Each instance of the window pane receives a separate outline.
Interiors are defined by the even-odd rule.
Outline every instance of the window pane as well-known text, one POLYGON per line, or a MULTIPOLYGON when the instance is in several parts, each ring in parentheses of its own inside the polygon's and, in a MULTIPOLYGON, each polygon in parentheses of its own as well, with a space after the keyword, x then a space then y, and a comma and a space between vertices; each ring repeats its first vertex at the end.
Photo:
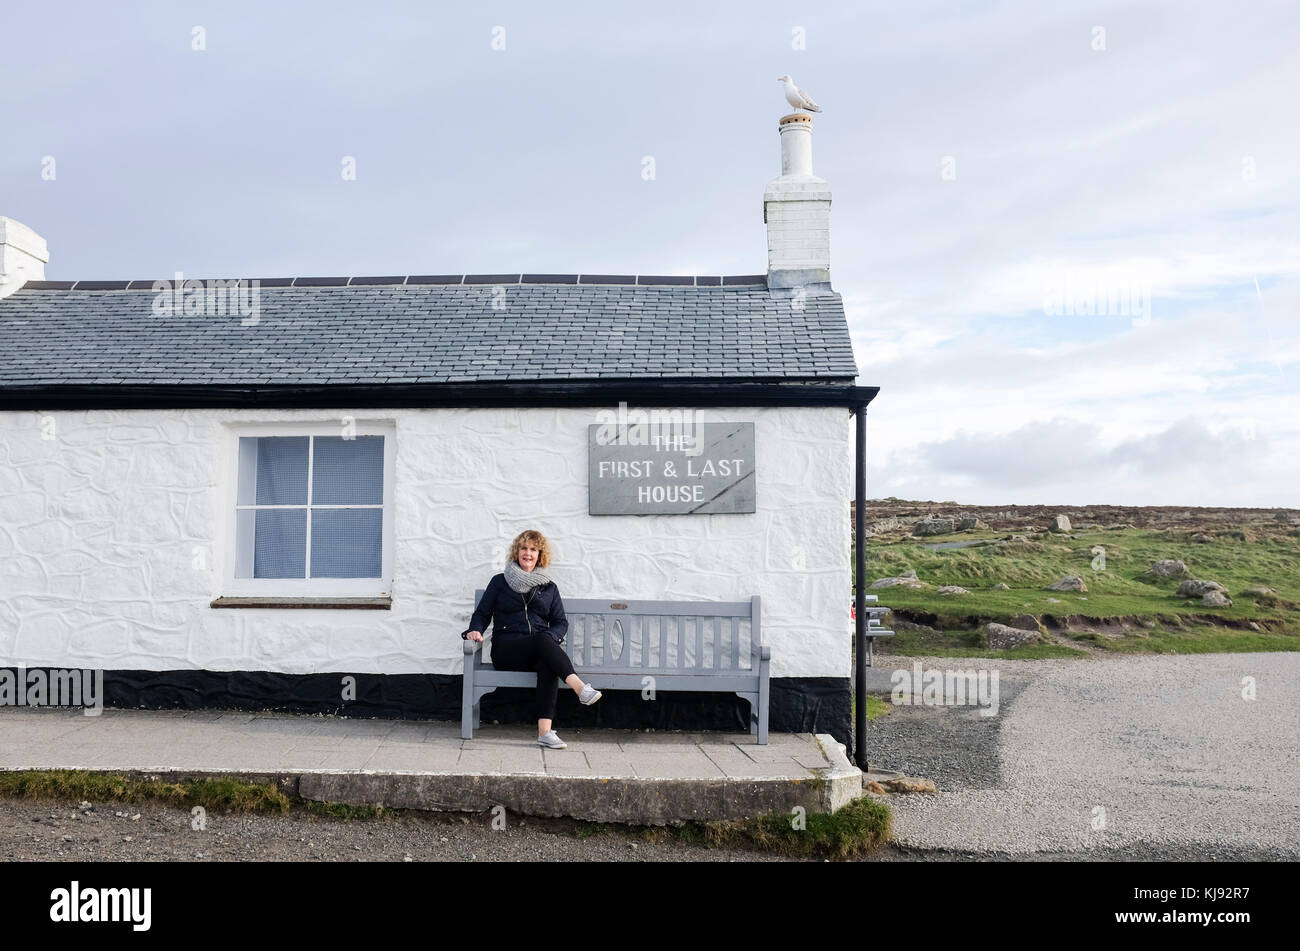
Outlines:
POLYGON ((352 439, 337 437, 316 437, 314 450, 312 504, 383 504, 383 490, 384 441, 382 436, 359 436, 352 439))
POLYGON ((382 509, 312 509, 312 578, 380 578, 382 564, 382 509))
POLYGON ((307 465, 308 437, 258 437, 257 441, 256 472, 256 505, 307 504, 307 465))
POLYGON ((304 578, 306 557, 306 509, 256 509, 255 531, 254 578, 304 578))

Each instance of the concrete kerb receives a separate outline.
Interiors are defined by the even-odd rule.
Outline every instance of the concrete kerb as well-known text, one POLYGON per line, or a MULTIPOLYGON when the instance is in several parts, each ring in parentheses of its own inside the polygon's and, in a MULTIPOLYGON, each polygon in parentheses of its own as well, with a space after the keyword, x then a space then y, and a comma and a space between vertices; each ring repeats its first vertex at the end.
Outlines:
POLYGON ((85 773, 124 776, 130 779, 176 783, 229 778, 252 784, 272 785, 288 795, 315 802, 401 809, 484 813, 499 805, 520 815, 654 826, 750 818, 773 813, 789 814, 797 806, 813 813, 833 812, 861 794, 861 774, 850 765, 829 735, 818 738, 828 745, 828 756, 842 760, 813 779, 681 779, 570 777, 549 775, 385 772, 342 770, 295 773, 260 771, 87 768, 85 773))
POLYGON ((766 779, 674 779, 478 773, 314 772, 300 776, 297 794, 305 799, 361 806, 477 812, 486 812, 498 804, 517 814, 641 825, 675 825, 680 823, 746 819, 773 813, 789 814, 796 806, 814 813, 832 813, 862 795, 862 774, 848 759, 845 747, 828 734, 815 734, 815 739, 830 765, 808 779, 777 777, 766 779))
POLYGON ((604 778, 522 775, 311 773, 299 778, 299 795, 307 799, 348 804, 445 811, 485 812, 498 805, 523 815, 639 825, 663 825, 747 818, 770 813, 789 813, 798 805, 810 812, 826 812, 828 783, 794 780, 604 778))

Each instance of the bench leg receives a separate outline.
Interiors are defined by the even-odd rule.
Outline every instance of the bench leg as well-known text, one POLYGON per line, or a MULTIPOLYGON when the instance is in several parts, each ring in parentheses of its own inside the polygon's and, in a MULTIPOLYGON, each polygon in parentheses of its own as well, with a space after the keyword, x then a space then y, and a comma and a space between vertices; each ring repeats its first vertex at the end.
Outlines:
POLYGON ((873 650, 874 644, 874 638, 870 637, 866 638, 868 645, 869 660, 868 665, 870 667, 874 667, 874 654, 873 650))
POLYGON ((475 715, 477 706, 477 697, 474 687, 474 655, 465 655, 463 676, 461 731, 462 739, 472 739, 474 728, 477 724, 475 715))

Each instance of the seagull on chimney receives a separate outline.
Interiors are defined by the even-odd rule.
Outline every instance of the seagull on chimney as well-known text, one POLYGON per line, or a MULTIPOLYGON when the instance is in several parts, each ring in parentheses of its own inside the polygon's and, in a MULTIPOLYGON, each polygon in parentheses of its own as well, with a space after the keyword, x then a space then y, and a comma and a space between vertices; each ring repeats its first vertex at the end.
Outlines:
POLYGON ((784 83, 784 92, 786 100, 797 111, 802 109, 812 112, 822 112, 820 108, 810 96, 796 86, 791 76, 787 74, 777 79, 784 83))

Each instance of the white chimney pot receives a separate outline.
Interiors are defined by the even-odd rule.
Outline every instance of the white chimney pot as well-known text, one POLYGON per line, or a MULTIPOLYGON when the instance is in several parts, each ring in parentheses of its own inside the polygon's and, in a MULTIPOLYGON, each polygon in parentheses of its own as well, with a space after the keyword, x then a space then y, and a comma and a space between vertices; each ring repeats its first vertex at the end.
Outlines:
POLYGON ((768 234, 768 287, 774 293, 787 296, 802 291, 806 294, 830 293, 829 221, 831 194, 828 183, 812 173, 812 117, 804 113, 795 113, 781 118, 779 125, 781 141, 781 176, 769 183, 764 194, 764 217, 768 234))

